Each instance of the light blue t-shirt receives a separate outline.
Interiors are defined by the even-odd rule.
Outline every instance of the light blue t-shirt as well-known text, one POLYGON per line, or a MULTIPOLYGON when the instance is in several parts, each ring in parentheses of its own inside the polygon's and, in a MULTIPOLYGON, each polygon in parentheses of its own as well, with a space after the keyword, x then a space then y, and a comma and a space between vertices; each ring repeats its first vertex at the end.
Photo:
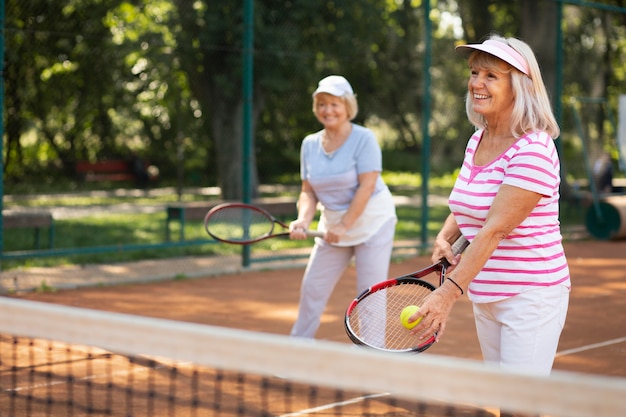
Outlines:
MULTIPOLYGON (((348 138, 338 149, 331 153, 326 153, 322 145, 322 130, 307 136, 303 141, 301 148, 301 179, 309 181, 320 203, 326 208, 333 210, 345 210, 349 207, 358 186, 358 175, 369 172, 382 172, 382 154, 380 148, 372 131, 360 125, 352 124, 352 130, 348 138)), ((387 188, 381 177, 379 175, 373 195, 387 188)))

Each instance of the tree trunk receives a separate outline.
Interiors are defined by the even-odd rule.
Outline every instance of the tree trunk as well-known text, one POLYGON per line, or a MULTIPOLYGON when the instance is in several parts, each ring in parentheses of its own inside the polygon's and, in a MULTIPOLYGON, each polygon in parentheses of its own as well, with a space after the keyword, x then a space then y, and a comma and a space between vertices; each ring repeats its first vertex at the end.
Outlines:
POLYGON ((484 0, 470 0, 468 1, 462 1, 458 2, 459 13, 462 19, 462 26, 468 43, 478 43, 488 36, 493 29, 493 23, 492 16, 484 0))
MULTIPOLYGON (((557 2, 549 1, 521 0, 520 5, 521 9, 520 14, 520 38, 531 46, 538 60, 544 82, 549 93, 554 94, 556 83, 558 69, 556 66, 556 45, 557 25, 561 23, 556 21, 557 13, 557 2)), ((561 97, 552 97, 553 106, 556 100, 561 97)))
POLYGON ((242 156, 242 109, 240 101, 235 109, 229 109, 222 105, 218 104, 213 106, 213 112, 210 116, 212 120, 212 135, 215 144, 218 179, 218 183, 221 189, 223 198, 229 200, 239 199, 243 197, 242 156))
POLYGON ((250 164, 250 174, 249 183, 252 197, 257 197, 258 179, 255 154, 254 125, 259 113, 259 101, 256 97, 251 123, 253 124, 250 148, 250 157, 249 161, 244 161, 243 148, 243 103, 242 99, 227 101, 223 96, 214 101, 211 107, 212 113, 208 116, 211 120, 211 135, 215 144, 218 180, 222 193, 222 198, 229 200, 239 200, 243 198, 246 191, 244 187, 243 166, 246 162, 250 164))

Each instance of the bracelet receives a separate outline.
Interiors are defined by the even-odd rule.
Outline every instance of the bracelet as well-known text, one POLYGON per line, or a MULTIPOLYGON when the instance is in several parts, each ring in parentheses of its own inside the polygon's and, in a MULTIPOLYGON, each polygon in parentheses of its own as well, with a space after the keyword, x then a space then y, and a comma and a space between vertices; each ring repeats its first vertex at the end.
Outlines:
POLYGON ((460 285, 451 278, 450 277, 446 277, 446 279, 450 281, 461 291, 461 295, 465 294, 464 293, 464 291, 460 285))

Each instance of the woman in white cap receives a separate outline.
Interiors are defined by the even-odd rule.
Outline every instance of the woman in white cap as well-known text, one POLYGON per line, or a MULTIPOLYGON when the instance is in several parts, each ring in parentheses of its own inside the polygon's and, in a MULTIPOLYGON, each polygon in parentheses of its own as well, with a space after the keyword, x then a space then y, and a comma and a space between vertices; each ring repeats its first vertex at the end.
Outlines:
POLYGON ((455 265, 446 282, 432 294, 412 319, 424 318, 414 331, 428 329, 442 338, 450 311, 456 300, 466 292, 473 303, 478 336, 485 361, 511 369, 545 375, 550 373, 568 308, 570 284, 569 269, 562 245, 559 221, 560 164, 554 140, 559 134, 559 128, 553 114, 536 58, 528 44, 514 38, 504 38, 494 35, 482 43, 459 46, 455 50, 468 58, 470 72, 466 102, 467 117, 476 129, 467 144, 463 163, 449 200, 450 214, 436 238, 433 249, 433 260, 445 257, 455 265), (471 242, 463 255, 454 257, 449 246, 461 234, 471 242))
POLYGON ((302 281, 298 316, 291 332, 292 337, 314 338, 320 324, 321 316, 336 284, 354 257, 357 277, 357 294, 379 281, 388 279, 388 271, 395 231, 396 217, 395 208, 391 193, 381 178, 382 164, 382 154, 374 134, 371 130, 352 122, 358 111, 357 99, 350 84, 343 76, 331 75, 321 80, 313 95, 313 112, 322 125, 322 129, 305 137, 301 146, 301 190, 298 201, 298 218, 290 224, 290 238, 295 239, 304 239, 319 205, 321 213, 317 230, 324 231, 323 239, 317 237, 302 281))

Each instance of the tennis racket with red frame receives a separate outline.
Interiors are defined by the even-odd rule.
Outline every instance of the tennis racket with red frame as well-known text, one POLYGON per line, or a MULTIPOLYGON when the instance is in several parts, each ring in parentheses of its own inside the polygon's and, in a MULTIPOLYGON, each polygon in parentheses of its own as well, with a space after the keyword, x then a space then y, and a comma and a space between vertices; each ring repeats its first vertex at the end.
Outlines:
MULTIPOLYGON (((425 298, 435 290, 435 286, 422 279, 432 273, 439 273, 439 286, 444 282, 447 268, 451 265, 445 258, 438 262, 418 271, 403 276, 378 283, 363 292, 353 300, 346 311, 345 320, 345 330, 353 343, 384 351, 397 352, 408 352, 419 353, 427 349, 435 342, 436 333, 421 340, 422 334, 413 334, 401 324, 400 318, 402 310, 409 305, 421 306, 425 298)), ((452 250, 455 255, 462 253, 470 243, 462 236, 452 246, 452 250)))
MULTIPOLYGON (((284 223, 277 219, 265 210, 257 206, 240 203, 225 203, 214 207, 206 215, 204 221, 205 229, 210 236, 218 241, 232 244, 245 245, 255 243, 267 239, 289 235, 289 227, 284 223)), ((319 231, 310 231, 305 231, 309 237, 322 237, 324 233, 319 231)))

